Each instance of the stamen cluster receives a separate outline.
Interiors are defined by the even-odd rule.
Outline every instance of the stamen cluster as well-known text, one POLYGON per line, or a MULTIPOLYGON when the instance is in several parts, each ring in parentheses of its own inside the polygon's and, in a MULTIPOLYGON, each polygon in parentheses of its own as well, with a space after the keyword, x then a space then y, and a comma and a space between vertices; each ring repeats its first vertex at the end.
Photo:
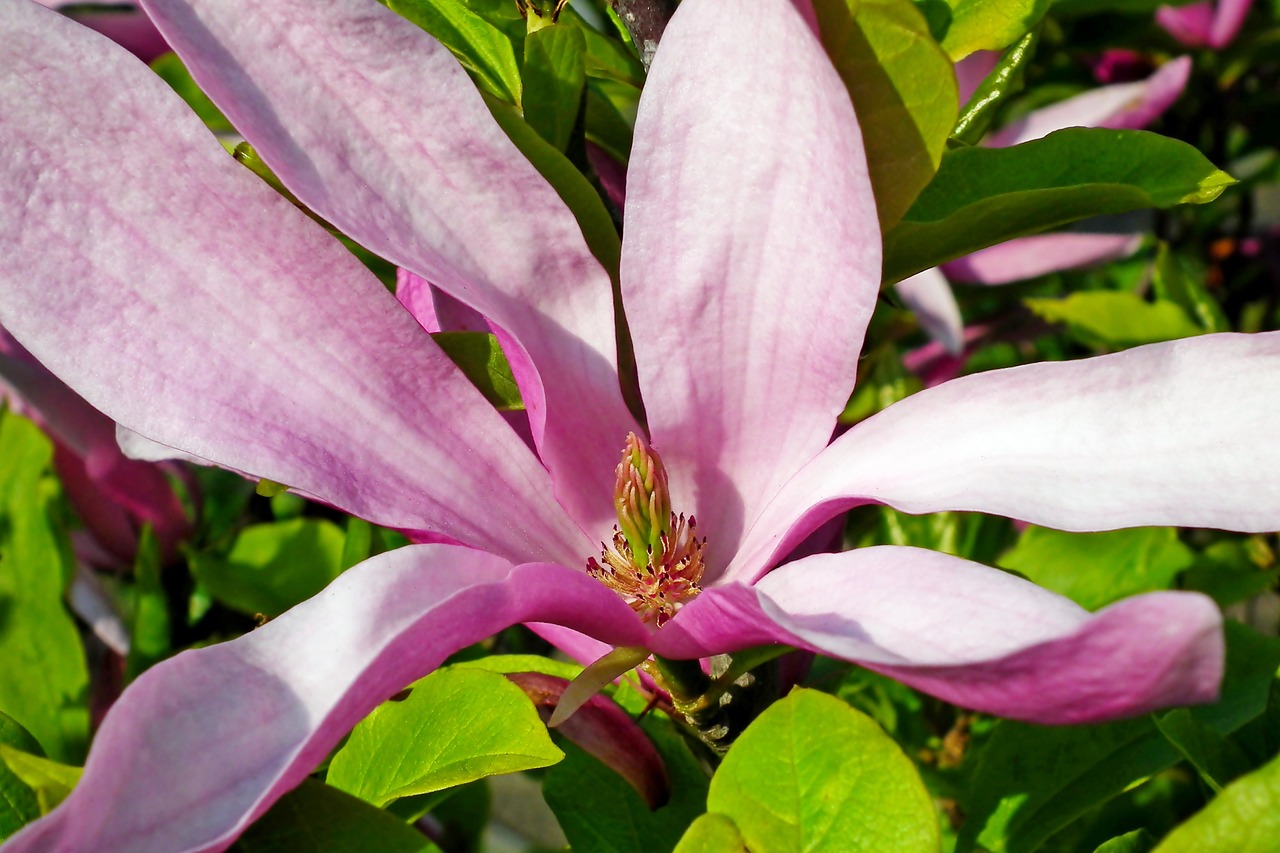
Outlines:
POLYGON ((587 571, 615 591, 644 619, 660 626, 670 619, 681 605, 700 592, 698 584, 704 570, 702 552, 707 540, 696 537, 696 519, 671 511, 667 473, 660 457, 632 433, 628 437, 617 472, 614 504, 620 524, 615 525, 612 546, 602 545, 601 560, 588 559, 587 571))

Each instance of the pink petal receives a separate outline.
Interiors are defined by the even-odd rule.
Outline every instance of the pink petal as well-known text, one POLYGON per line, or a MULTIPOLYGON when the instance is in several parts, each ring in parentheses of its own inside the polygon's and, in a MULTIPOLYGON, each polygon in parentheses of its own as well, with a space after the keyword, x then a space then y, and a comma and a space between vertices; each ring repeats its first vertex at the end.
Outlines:
POLYGON ((851 506, 877 501, 914 514, 946 510, 982 511, 1065 530, 1094 531, 1151 525, 1207 527, 1250 532, 1280 530, 1280 444, 1274 439, 1280 419, 1280 332, 1257 334, 1217 334, 1140 347, 1119 353, 1071 362, 1033 364, 959 378, 913 395, 854 427, 797 475, 760 521, 728 575, 741 581, 755 578, 815 524, 851 506))
POLYGON ((369 0, 272 0, 147 0, 146 7, 200 84, 292 192, 310 208, 373 252, 423 277, 501 327, 545 465, 552 471, 557 497, 596 538, 611 526, 613 468, 628 431, 636 427, 623 402, 617 378, 612 292, 608 276, 588 250, 576 220, 559 197, 501 131, 472 82, 447 49, 409 21, 369 0))
POLYGON ((1163 6, 1156 11, 1155 20, 1178 41, 1187 47, 1200 47, 1208 44, 1213 28, 1214 18, 1214 3, 1210 0, 1175 7, 1163 6))
POLYGON ((947 279, 938 268, 932 268, 900 281, 893 287, 906 306, 915 316, 928 335, 942 345, 949 354, 959 354, 963 348, 963 321, 959 307, 947 279))
POLYGON ((391 551, 349 571, 314 598, 239 639, 182 654, 149 670, 122 695, 98 733, 81 782, 63 806, 10 839, 8 851, 82 850, 130 853, 222 850, 252 821, 311 771, 357 721, 400 688, 431 671, 451 653, 524 619, 564 620, 615 644, 643 643, 648 631, 616 595, 583 573, 550 564, 513 567, 498 557, 463 548, 428 544, 391 551))
POLYGON ((752 588, 736 584, 706 591, 687 606, 652 640, 655 651, 679 657, 769 642, 786 642, 863 665, 955 704, 1011 718, 1049 724, 1075 724, 1135 715, 1171 705, 1215 701, 1222 674, 1224 652, 1219 611, 1210 599, 1197 593, 1161 592, 1128 599, 1092 615, 1066 599, 1012 575, 948 555, 914 548, 883 546, 808 558, 779 568, 752 588))
POLYGON ((323 229, 233 161, 177 96, 144 66, 106 40, 33 3, 7 3, 0 14, 7 34, 0 44, 0 150, 17 152, 0 163, 0 320, 40 361, 107 416, 155 441, 284 484, 386 526, 432 530, 521 559, 545 556, 577 560, 589 543, 552 502, 547 474, 496 413, 377 280, 323 229))
POLYGON ((1253 0, 1218 0, 1208 40, 1208 46, 1215 48, 1221 48, 1233 41, 1240 30, 1252 6, 1253 0))
POLYGON ((1001 55, 999 51, 980 50, 970 54, 956 63, 954 69, 958 85, 959 102, 962 107, 967 104, 981 84, 995 67, 999 60, 1001 55))
POLYGON ((416 274, 402 268, 397 270, 395 296, 427 332, 458 331, 490 332, 490 327, 482 316, 466 305, 444 293, 416 274))
POLYGON ((76 21, 108 37, 145 62, 150 62, 170 49, 148 16, 133 4, 116 0, 35 0, 40 4, 52 9, 59 9, 76 21))
POLYGON ((17 407, 35 419, 55 441, 55 462, 68 496, 87 528, 118 560, 128 563, 134 559, 140 524, 151 524, 165 553, 169 553, 190 531, 191 524, 165 473, 157 466, 126 458, 115 441, 115 424, 40 365, 4 328, 0 327, 0 398, 6 386, 12 390, 17 407))
POLYGON ((948 278, 959 282, 994 285, 1024 280, 1054 272, 1096 265, 1129 256, 1142 245, 1142 234, 1112 234, 1069 232, 1059 232, 1020 238, 987 248, 947 263, 942 268, 948 278))
POLYGON ((1146 80, 1100 87, 1033 112, 1022 119, 989 136, 983 144, 990 147, 1005 147, 1041 138, 1052 132, 1069 127, 1100 127, 1118 129, 1135 129, 1145 127, 1161 115, 1182 94, 1190 73, 1191 59, 1184 56, 1166 63, 1146 80))
POLYGON ((697 516, 700 532, 710 537, 710 562, 723 567, 759 506, 826 443, 851 388, 863 332, 878 292, 881 265, 878 227, 857 124, 844 86, 804 21, 787 0, 753 1, 750 14, 725 15, 722 3, 685 0, 668 26, 641 99, 628 181, 628 208, 622 259, 622 286, 653 443, 670 468, 674 509, 697 516))

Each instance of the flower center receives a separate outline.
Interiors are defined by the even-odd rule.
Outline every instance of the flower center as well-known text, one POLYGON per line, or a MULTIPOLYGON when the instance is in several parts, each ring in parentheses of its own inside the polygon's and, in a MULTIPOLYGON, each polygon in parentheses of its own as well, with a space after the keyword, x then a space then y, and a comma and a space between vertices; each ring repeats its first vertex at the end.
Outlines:
POLYGON ((601 544, 601 559, 588 559, 587 571, 621 596, 641 618, 660 626, 669 620, 683 604, 697 595, 704 568, 702 552, 707 540, 696 538, 696 519, 671 511, 667 473, 660 457, 633 433, 629 433, 617 474, 614 501, 618 520, 611 545, 601 544))

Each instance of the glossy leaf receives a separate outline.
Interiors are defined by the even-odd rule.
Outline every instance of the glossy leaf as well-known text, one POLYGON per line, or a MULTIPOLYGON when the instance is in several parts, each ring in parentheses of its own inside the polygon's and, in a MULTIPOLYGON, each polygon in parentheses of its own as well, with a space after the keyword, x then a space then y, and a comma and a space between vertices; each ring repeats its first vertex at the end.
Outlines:
POLYGON ((1034 56, 1039 37, 1039 30, 1033 30, 1004 52, 997 64, 978 86, 961 111, 953 130, 953 137, 960 142, 970 145, 977 145, 990 127, 996 115, 1008 99, 1022 91, 1025 84, 1025 72, 1034 56))
POLYGON ((815 5, 825 46, 848 89, 857 110, 882 229, 895 225, 936 172, 957 114, 957 85, 952 63, 930 35, 927 21, 909 0, 818 0, 815 5))
MULTIPOLYGON (((34 791, 4 763, 0 763, 0 841, 40 815, 39 802, 34 791)), ((38 743, 25 729, 10 717, 0 712, 0 744, 25 752, 38 755, 41 751, 38 743)))
POLYGON ((62 601, 70 570, 68 546, 53 517, 57 488, 46 474, 53 453, 50 443, 30 421, 0 410, 0 662, 0 708, 34 736, 48 755, 57 760, 77 761, 83 756, 89 733, 89 716, 86 704, 88 676, 78 629, 62 601))
POLYGON ((727 817, 721 814, 705 814, 697 819, 690 827, 675 849, 674 853, 744 853, 747 849, 734 823, 727 817))
POLYGON ((15 776, 35 794, 40 814, 46 814, 62 802, 75 786, 82 773, 82 769, 28 753, 0 743, 0 762, 15 776))
MULTIPOLYGON (((999 722, 982 752, 970 784, 971 795, 961 804, 968 816, 957 840, 956 853, 975 850, 975 844, 992 853, 1028 853, 1087 811, 1114 798, 1134 784, 1180 761, 1183 755, 1169 743, 1149 717, 1101 725, 1048 728, 1007 721, 999 722)), ((1280 662, 1280 640, 1262 636, 1234 622, 1226 624, 1227 666, 1221 698, 1216 704, 1193 709, 1191 713, 1218 735, 1228 735, 1265 711, 1274 674, 1280 662)))
POLYGON ((348 741, 332 758, 327 783, 380 807, 398 798, 419 795, 454 787, 488 776, 543 767, 559 762, 563 756, 551 741, 542 720, 522 690, 502 676, 474 669, 439 670, 416 684, 406 699, 384 703, 354 729, 348 741))
POLYGON ((237 853, 361 853, 366 850, 381 853, 439 853, 439 849, 417 830, 391 815, 341 791, 313 779, 306 779, 298 788, 282 797, 262 818, 252 825, 231 849, 237 853))
POLYGON ((448 48, 476 80, 480 87, 509 104, 521 104, 521 84, 519 67, 513 45, 507 34, 462 3, 451 0, 388 0, 388 6, 429 33, 448 48))
POLYGON ((342 571, 345 536, 339 527, 324 519, 300 518, 286 521, 247 527, 239 535, 225 559, 209 554, 192 555, 191 562, 196 577, 213 597, 227 606, 250 615, 258 614, 273 617, 320 591, 342 571))
POLYGON ((937 175, 896 227, 885 235, 884 282, 888 284, 978 249, 1092 216, 1214 200, 1234 179, 1212 165, 1198 150, 1182 142, 1144 131, 1070 128, 1030 142, 1006 148, 964 147, 947 151, 937 175))
POLYGON ((1000 567, 1014 570, 1040 585, 1068 597, 1090 610, 1096 610, 1122 598, 1144 592, 1171 588, 1178 573, 1194 562, 1195 554, 1180 542, 1173 528, 1141 528, 1095 533, 1069 533, 1031 526, 1024 530, 1014 548, 999 560, 1000 567))
POLYGON ((523 402, 511 368, 495 336, 491 334, 480 332, 438 332, 431 335, 436 342, 494 407, 501 411, 515 411, 523 409, 523 402))
POLYGON ((1109 840, 1096 848, 1095 853, 1148 853, 1154 847, 1155 841, 1145 829, 1140 829, 1109 840))
POLYGON ((1166 739, 1187 759, 1209 786, 1216 792, 1249 768, 1248 760, 1239 747, 1212 729, 1203 721, 1186 709, 1177 709, 1163 714, 1157 714, 1154 718, 1157 726, 1166 739))
POLYGON ((1166 301, 1148 302, 1135 293, 1110 291, 1074 292, 1062 299, 1026 299, 1025 304, 1036 314, 1049 322, 1066 324, 1073 335, 1087 345, 1110 349, 1120 349, 1143 344, 1177 339, 1201 334, 1204 330, 1190 319, 1177 303, 1166 301))
POLYGON ((929 18, 935 33, 953 60, 958 60, 978 50, 998 50, 1004 48, 1020 38, 1039 22, 1051 4, 1051 0, 915 0, 929 18))
POLYGON ((1156 853, 1199 853, 1230 850, 1234 853, 1270 853, 1275 850, 1280 834, 1280 757, 1276 757, 1258 770, 1236 781, 1225 789, 1199 813, 1177 828, 1156 847, 1156 853))
POLYGON ((763 713, 736 741, 713 778, 708 798, 708 811, 727 815, 737 826, 748 849, 776 852, 921 851, 938 850, 940 841, 933 804, 910 760, 874 721, 835 698, 813 690, 796 690, 763 713))
POLYGON ((582 106, 583 91, 586 83, 585 40, 581 28, 567 25, 552 25, 529 34, 525 40, 523 105, 525 119, 546 141, 562 152, 567 149, 582 106))
POLYGON ((651 812, 639 794, 617 774, 572 744, 565 743, 565 760, 548 771, 543 782, 544 796, 574 850, 584 850, 596 853, 651 853, 673 849, 691 822, 705 811, 707 780, 705 773, 670 720, 659 714, 650 714, 639 721, 664 759, 671 783, 670 804, 651 812))

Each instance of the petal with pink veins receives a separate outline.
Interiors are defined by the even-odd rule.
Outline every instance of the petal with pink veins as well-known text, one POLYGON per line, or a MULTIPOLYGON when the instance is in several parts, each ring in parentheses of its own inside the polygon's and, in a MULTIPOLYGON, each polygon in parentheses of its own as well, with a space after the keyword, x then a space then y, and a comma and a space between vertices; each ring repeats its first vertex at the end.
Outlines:
POLYGON ((713 565, 723 566, 751 519, 772 493, 827 443, 852 386, 865 327, 877 297, 880 278, 880 239, 861 138, 846 89, 808 26, 788 0, 758 0, 747 14, 725 16, 722 3, 686 0, 671 19, 647 81, 639 109, 627 187, 628 205, 622 253, 622 288, 652 440, 670 470, 673 508, 696 516, 713 565), (804 86, 779 86, 779 80, 804 80, 804 86))
POLYGON ((430 530, 522 560, 579 558, 588 541, 554 503, 547 474, 507 425, 382 285, 322 228, 236 163, 164 82, 111 42, 34 3, 6 3, 0 11, 0 97, 6 108, 0 143, 0 204, 0 322, 44 364, 105 415, 156 442, 293 487, 385 526, 430 530))
POLYGON ((1132 716, 1172 705, 1215 701, 1225 661, 1220 614, 1211 599, 1196 593, 1160 592, 1130 598, 1092 615, 1065 598, 1004 572, 937 552, 908 547, 882 546, 806 558, 779 568, 753 587, 735 584, 706 591, 684 608, 650 643, 663 654, 686 657, 771 642, 788 643, 866 666, 949 702, 1006 717, 1047 724, 1075 724, 1132 716))
POLYGON ((1151 525, 1207 527, 1249 532, 1280 530, 1280 445, 1274 438, 1280 419, 1280 332, 1253 334, 1216 334, 1140 347, 1115 354, 1069 362, 1038 363, 962 377, 912 395, 852 428, 799 473, 765 511, 728 573, 733 580, 754 580, 818 523, 853 505, 879 502, 913 514, 950 510, 982 511, 1069 531, 1097 531, 1151 525))
POLYGON ((514 567, 493 555, 455 546, 421 545, 394 550, 349 570, 319 595, 239 639, 181 654, 145 672, 112 708, 97 735, 81 781, 59 809, 12 837, 5 851, 95 850, 99 853, 166 853, 222 850, 279 797, 301 781, 360 719, 398 690, 437 667, 449 654, 522 620, 564 621, 615 645, 643 643, 649 633, 628 606, 599 583, 572 569, 542 563, 514 567), (216 756, 216 760, 192 761, 191 756, 216 756))
POLYGON ((623 402, 617 378, 612 289, 608 275, 590 253, 575 218, 555 192, 500 129, 469 77, 447 49, 411 22, 370 0, 146 0, 145 7, 201 86, 285 184, 308 207, 374 253, 421 276, 501 327, 543 461, 552 473, 556 497, 594 538, 608 532, 614 458, 634 423, 623 402))

